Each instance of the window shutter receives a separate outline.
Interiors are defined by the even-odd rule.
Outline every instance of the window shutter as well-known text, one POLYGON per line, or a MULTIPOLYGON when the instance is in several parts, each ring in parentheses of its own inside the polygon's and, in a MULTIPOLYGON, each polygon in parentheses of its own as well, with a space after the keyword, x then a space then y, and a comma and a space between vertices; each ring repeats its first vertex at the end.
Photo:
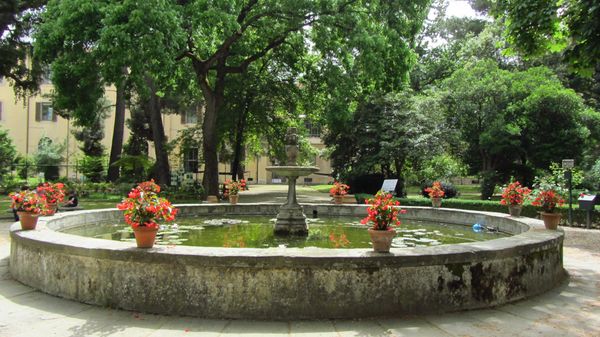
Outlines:
POLYGON ((3 106, 1 101, 0 104, 0 120, 2 120, 3 106))
POLYGON ((52 121, 55 122, 57 121, 57 115, 53 108, 51 108, 52 110, 52 121))
POLYGON ((41 102, 37 102, 36 104, 36 108, 35 119, 37 121, 41 121, 41 116, 42 104, 41 102))
POLYGON ((185 115, 186 115, 185 111, 181 113, 181 124, 186 124, 185 115))

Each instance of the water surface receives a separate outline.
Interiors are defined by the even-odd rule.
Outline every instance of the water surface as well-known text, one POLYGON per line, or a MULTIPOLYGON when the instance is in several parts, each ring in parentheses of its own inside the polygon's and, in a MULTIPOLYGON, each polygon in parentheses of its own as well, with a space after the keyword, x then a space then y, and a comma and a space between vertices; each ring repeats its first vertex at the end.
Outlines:
MULTIPOLYGON (((253 248, 284 247, 357 248, 368 248, 372 245, 365 225, 361 225, 359 218, 327 218, 309 219, 309 234, 305 237, 282 237, 273 235, 273 219, 265 217, 244 216, 246 217, 227 217, 226 219, 196 218, 179 219, 173 224, 161 226, 157 238, 157 245, 178 245, 216 247, 242 247, 253 248)), ((427 246, 482 241, 508 236, 504 233, 484 231, 476 232, 469 226, 430 223, 417 221, 403 221, 401 226, 396 228, 397 235, 393 242, 393 247, 404 247, 427 246)), ((65 230, 65 233, 97 238, 121 241, 134 241, 133 230, 125 224, 98 224, 82 226, 65 230)))

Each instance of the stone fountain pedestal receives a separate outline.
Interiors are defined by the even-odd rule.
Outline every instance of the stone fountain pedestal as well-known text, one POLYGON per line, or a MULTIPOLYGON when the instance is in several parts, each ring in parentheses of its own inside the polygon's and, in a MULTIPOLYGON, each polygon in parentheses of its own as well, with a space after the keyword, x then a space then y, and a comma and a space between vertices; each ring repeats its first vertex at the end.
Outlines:
POLYGON ((280 176, 285 176, 288 181, 288 189, 287 202, 281 206, 277 216, 274 231, 276 235, 308 235, 308 226, 305 215, 303 212, 302 206, 298 204, 296 194, 296 182, 298 177, 306 176, 319 171, 319 167, 305 166, 271 166, 266 167, 267 171, 273 172, 280 176))
POLYGON ((299 153, 297 129, 291 126, 287 131, 285 137, 286 144, 285 148, 287 157, 287 166, 272 166, 266 167, 266 170, 287 178, 288 182, 288 192, 287 201, 280 209, 276 221, 274 231, 276 235, 308 235, 308 225, 306 221, 306 217, 301 206, 298 204, 296 196, 296 181, 298 177, 307 176, 318 171, 320 168, 313 166, 297 166, 297 160, 299 153))

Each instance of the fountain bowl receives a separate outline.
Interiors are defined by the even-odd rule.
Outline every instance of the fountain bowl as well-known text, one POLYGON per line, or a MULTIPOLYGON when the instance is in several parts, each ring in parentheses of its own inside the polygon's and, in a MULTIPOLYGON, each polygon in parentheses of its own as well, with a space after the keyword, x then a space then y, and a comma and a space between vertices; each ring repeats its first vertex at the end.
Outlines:
MULTIPOLYGON (((17 222, 10 227, 11 245, 9 269, 14 279, 46 293, 86 303, 141 312, 216 318, 277 319, 361 318, 380 316, 425 314, 492 307, 540 294, 560 284, 566 277, 562 262, 563 231, 546 230, 540 220, 495 213, 420 207, 404 207, 406 219, 462 224, 485 223, 515 235, 489 241, 428 247, 392 248, 389 254, 375 253, 370 249, 276 248, 232 248, 160 246, 150 249, 139 249, 132 243, 80 237, 59 232, 69 227, 98 223, 117 223, 122 221, 122 212, 114 209, 77 211, 40 218, 37 230, 23 231, 17 222)), ((179 205, 181 216, 274 215, 280 210, 277 204, 230 204, 179 205)), ((307 204, 302 206, 308 214, 360 217, 366 215, 366 205, 307 204)))

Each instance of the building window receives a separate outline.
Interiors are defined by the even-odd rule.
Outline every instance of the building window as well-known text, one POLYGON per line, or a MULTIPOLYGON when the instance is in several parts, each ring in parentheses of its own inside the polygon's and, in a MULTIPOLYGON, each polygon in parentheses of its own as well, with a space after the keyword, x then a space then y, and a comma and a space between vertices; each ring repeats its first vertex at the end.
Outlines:
POLYGON ((198 106, 194 105, 193 106, 185 110, 181 115, 181 123, 184 124, 196 124, 198 121, 198 114, 197 107, 198 106))
POLYGON ((305 126, 308 132, 309 137, 320 137, 321 135, 321 127, 319 123, 315 122, 306 121, 305 124, 305 126))
POLYGON ((53 109, 52 104, 48 102, 37 102, 36 105, 36 121, 57 121, 57 116, 53 109))
POLYGON ((183 163, 184 168, 184 172, 191 172, 195 173, 198 172, 198 148, 189 148, 184 150, 183 163))

